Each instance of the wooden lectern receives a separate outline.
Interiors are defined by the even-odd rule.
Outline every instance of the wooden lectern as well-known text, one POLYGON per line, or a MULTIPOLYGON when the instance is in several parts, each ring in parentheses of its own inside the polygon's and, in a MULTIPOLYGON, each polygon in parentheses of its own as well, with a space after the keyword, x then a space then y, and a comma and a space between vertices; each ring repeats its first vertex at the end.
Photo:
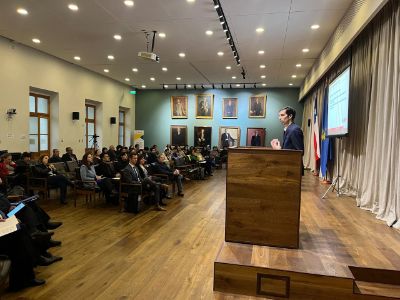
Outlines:
POLYGON ((225 238, 226 242, 234 242, 290 248, 299 248, 299 233, 302 163, 302 151, 288 150, 275 150, 268 148, 244 148, 229 148, 228 157, 226 195, 226 215, 225 238))

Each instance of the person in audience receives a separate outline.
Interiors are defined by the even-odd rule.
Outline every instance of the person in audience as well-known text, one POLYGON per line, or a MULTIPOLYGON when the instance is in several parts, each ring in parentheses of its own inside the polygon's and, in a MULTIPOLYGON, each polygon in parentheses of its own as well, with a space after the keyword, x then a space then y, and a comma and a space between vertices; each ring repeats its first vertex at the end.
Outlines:
POLYGON ((73 152, 73 149, 71 147, 67 147, 66 149, 66 153, 62 156, 62 161, 66 162, 69 161, 78 161, 76 156, 73 152))
POLYGON ((48 183, 50 186, 54 186, 60 189, 60 204, 67 204, 66 198, 67 194, 67 185, 72 186, 72 183, 63 175, 58 174, 56 169, 53 164, 49 164, 49 155, 41 155, 39 159, 39 164, 34 167, 34 175, 41 178, 47 178, 48 183))
POLYGON ((123 182, 128 183, 141 183, 143 188, 150 191, 154 192, 155 202, 155 208, 160 211, 166 211, 160 204, 161 200, 160 193, 160 184, 153 181, 148 177, 146 178, 142 178, 137 167, 137 161, 138 157, 136 153, 132 152, 129 155, 129 163, 122 171, 122 178, 123 182))
POLYGON ((157 152, 156 148, 157 149, 155 145, 154 145, 150 148, 150 152, 148 152, 148 155, 147 162, 150 164, 157 162, 157 152))
POLYGON ((53 149, 53 154, 51 158, 49 159, 49 163, 54 163, 63 162, 62 158, 60 157, 60 153, 59 149, 53 149))
POLYGON ((28 175, 30 171, 31 161, 31 154, 28 152, 23 152, 22 155, 21 159, 17 160, 16 163, 15 173, 16 177, 15 184, 21 186, 25 186, 27 185, 27 181, 28 175))
MULTIPOLYGON (((86 152, 82 158, 82 164, 80 168, 80 172, 81 180, 86 181, 94 181, 96 184, 104 193, 107 203, 116 203, 116 199, 113 196, 113 185, 110 178, 105 178, 97 175, 94 167, 93 160, 93 156, 91 152, 86 152)), ((93 186, 89 184, 85 184, 88 188, 92 188, 93 186)))
POLYGON ((10 175, 14 174, 16 165, 12 160, 12 155, 9 153, 4 153, 0 158, 0 177, 4 183, 4 180, 5 182, 7 176, 10 175))
POLYGON ((137 153, 139 153, 140 149, 140 145, 139 144, 135 144, 134 149, 136 152, 137 153))
POLYGON ((110 145, 108 151, 109 157, 111 162, 117 161, 117 155, 116 150, 114 146, 115 145, 110 145))
POLYGON ((102 159, 98 165, 99 166, 95 167, 96 173, 98 176, 102 176, 108 178, 112 178, 116 177, 116 172, 113 163, 110 162, 110 158, 108 153, 103 153, 102 159))
POLYGON ((119 158, 118 162, 115 165, 115 171, 118 173, 120 173, 124 167, 125 168, 128 164, 129 162, 128 155, 127 153, 123 153, 119 158))
POLYGON ((168 175, 169 179, 174 181, 177 183, 178 189, 178 195, 184 197, 182 181, 183 177, 180 173, 178 169, 173 170, 172 171, 170 167, 165 164, 165 159, 166 159, 164 154, 159 154, 155 163, 152 163, 152 165, 154 173, 163 174, 164 174, 168 175))
POLYGON ((93 159, 93 163, 96 167, 101 161, 101 159, 102 151, 99 149, 94 151, 93 159))
POLYGON ((108 148, 107 147, 103 147, 101 151, 100 157, 103 158, 103 155, 107 153, 108 155, 108 148))

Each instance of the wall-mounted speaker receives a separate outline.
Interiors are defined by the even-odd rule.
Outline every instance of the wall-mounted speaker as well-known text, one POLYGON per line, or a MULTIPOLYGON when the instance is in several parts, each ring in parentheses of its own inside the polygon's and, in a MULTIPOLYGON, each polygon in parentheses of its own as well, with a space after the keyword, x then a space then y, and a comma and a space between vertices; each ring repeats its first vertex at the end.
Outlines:
POLYGON ((79 112, 72 112, 72 120, 79 120, 79 112))
POLYGON ((312 126, 311 125, 311 119, 308 119, 308 127, 312 126))
POLYGON ((116 117, 110 117, 110 124, 116 124, 116 117))

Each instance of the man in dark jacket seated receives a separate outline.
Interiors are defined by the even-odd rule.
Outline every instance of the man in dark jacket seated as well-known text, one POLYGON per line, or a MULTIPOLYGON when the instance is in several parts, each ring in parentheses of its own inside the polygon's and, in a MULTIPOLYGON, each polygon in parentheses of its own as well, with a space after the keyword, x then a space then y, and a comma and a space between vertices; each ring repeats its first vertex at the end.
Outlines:
POLYGON ((153 173, 158 174, 164 174, 168 175, 169 179, 176 182, 178 187, 178 195, 184 197, 182 181, 183 177, 180 173, 178 169, 173 170, 164 163, 165 155, 160 153, 157 157, 157 161, 151 164, 152 169, 153 173))
POLYGON ((108 178, 112 178, 116 177, 116 172, 113 163, 110 162, 110 158, 108 153, 103 153, 101 162, 95 167, 96 173, 99 176, 107 177, 108 178))
POLYGON ((67 147, 66 149, 66 153, 62 156, 62 161, 66 162, 69 161, 78 161, 76 156, 73 152, 73 149, 71 147, 67 147))
POLYGON ((62 158, 60 157, 60 153, 59 149, 53 149, 53 155, 50 157, 49 162, 50 163, 56 163, 63 162, 62 158))

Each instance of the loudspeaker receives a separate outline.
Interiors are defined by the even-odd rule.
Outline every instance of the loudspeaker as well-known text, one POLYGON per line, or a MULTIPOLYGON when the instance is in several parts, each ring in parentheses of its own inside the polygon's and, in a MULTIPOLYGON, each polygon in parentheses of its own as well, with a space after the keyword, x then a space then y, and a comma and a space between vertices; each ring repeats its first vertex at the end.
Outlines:
POLYGON ((110 124, 116 124, 116 117, 110 117, 110 124))
POLYGON ((72 120, 79 120, 79 112, 72 112, 72 120))
POLYGON ((311 123, 311 119, 308 119, 308 127, 310 127, 311 123))

